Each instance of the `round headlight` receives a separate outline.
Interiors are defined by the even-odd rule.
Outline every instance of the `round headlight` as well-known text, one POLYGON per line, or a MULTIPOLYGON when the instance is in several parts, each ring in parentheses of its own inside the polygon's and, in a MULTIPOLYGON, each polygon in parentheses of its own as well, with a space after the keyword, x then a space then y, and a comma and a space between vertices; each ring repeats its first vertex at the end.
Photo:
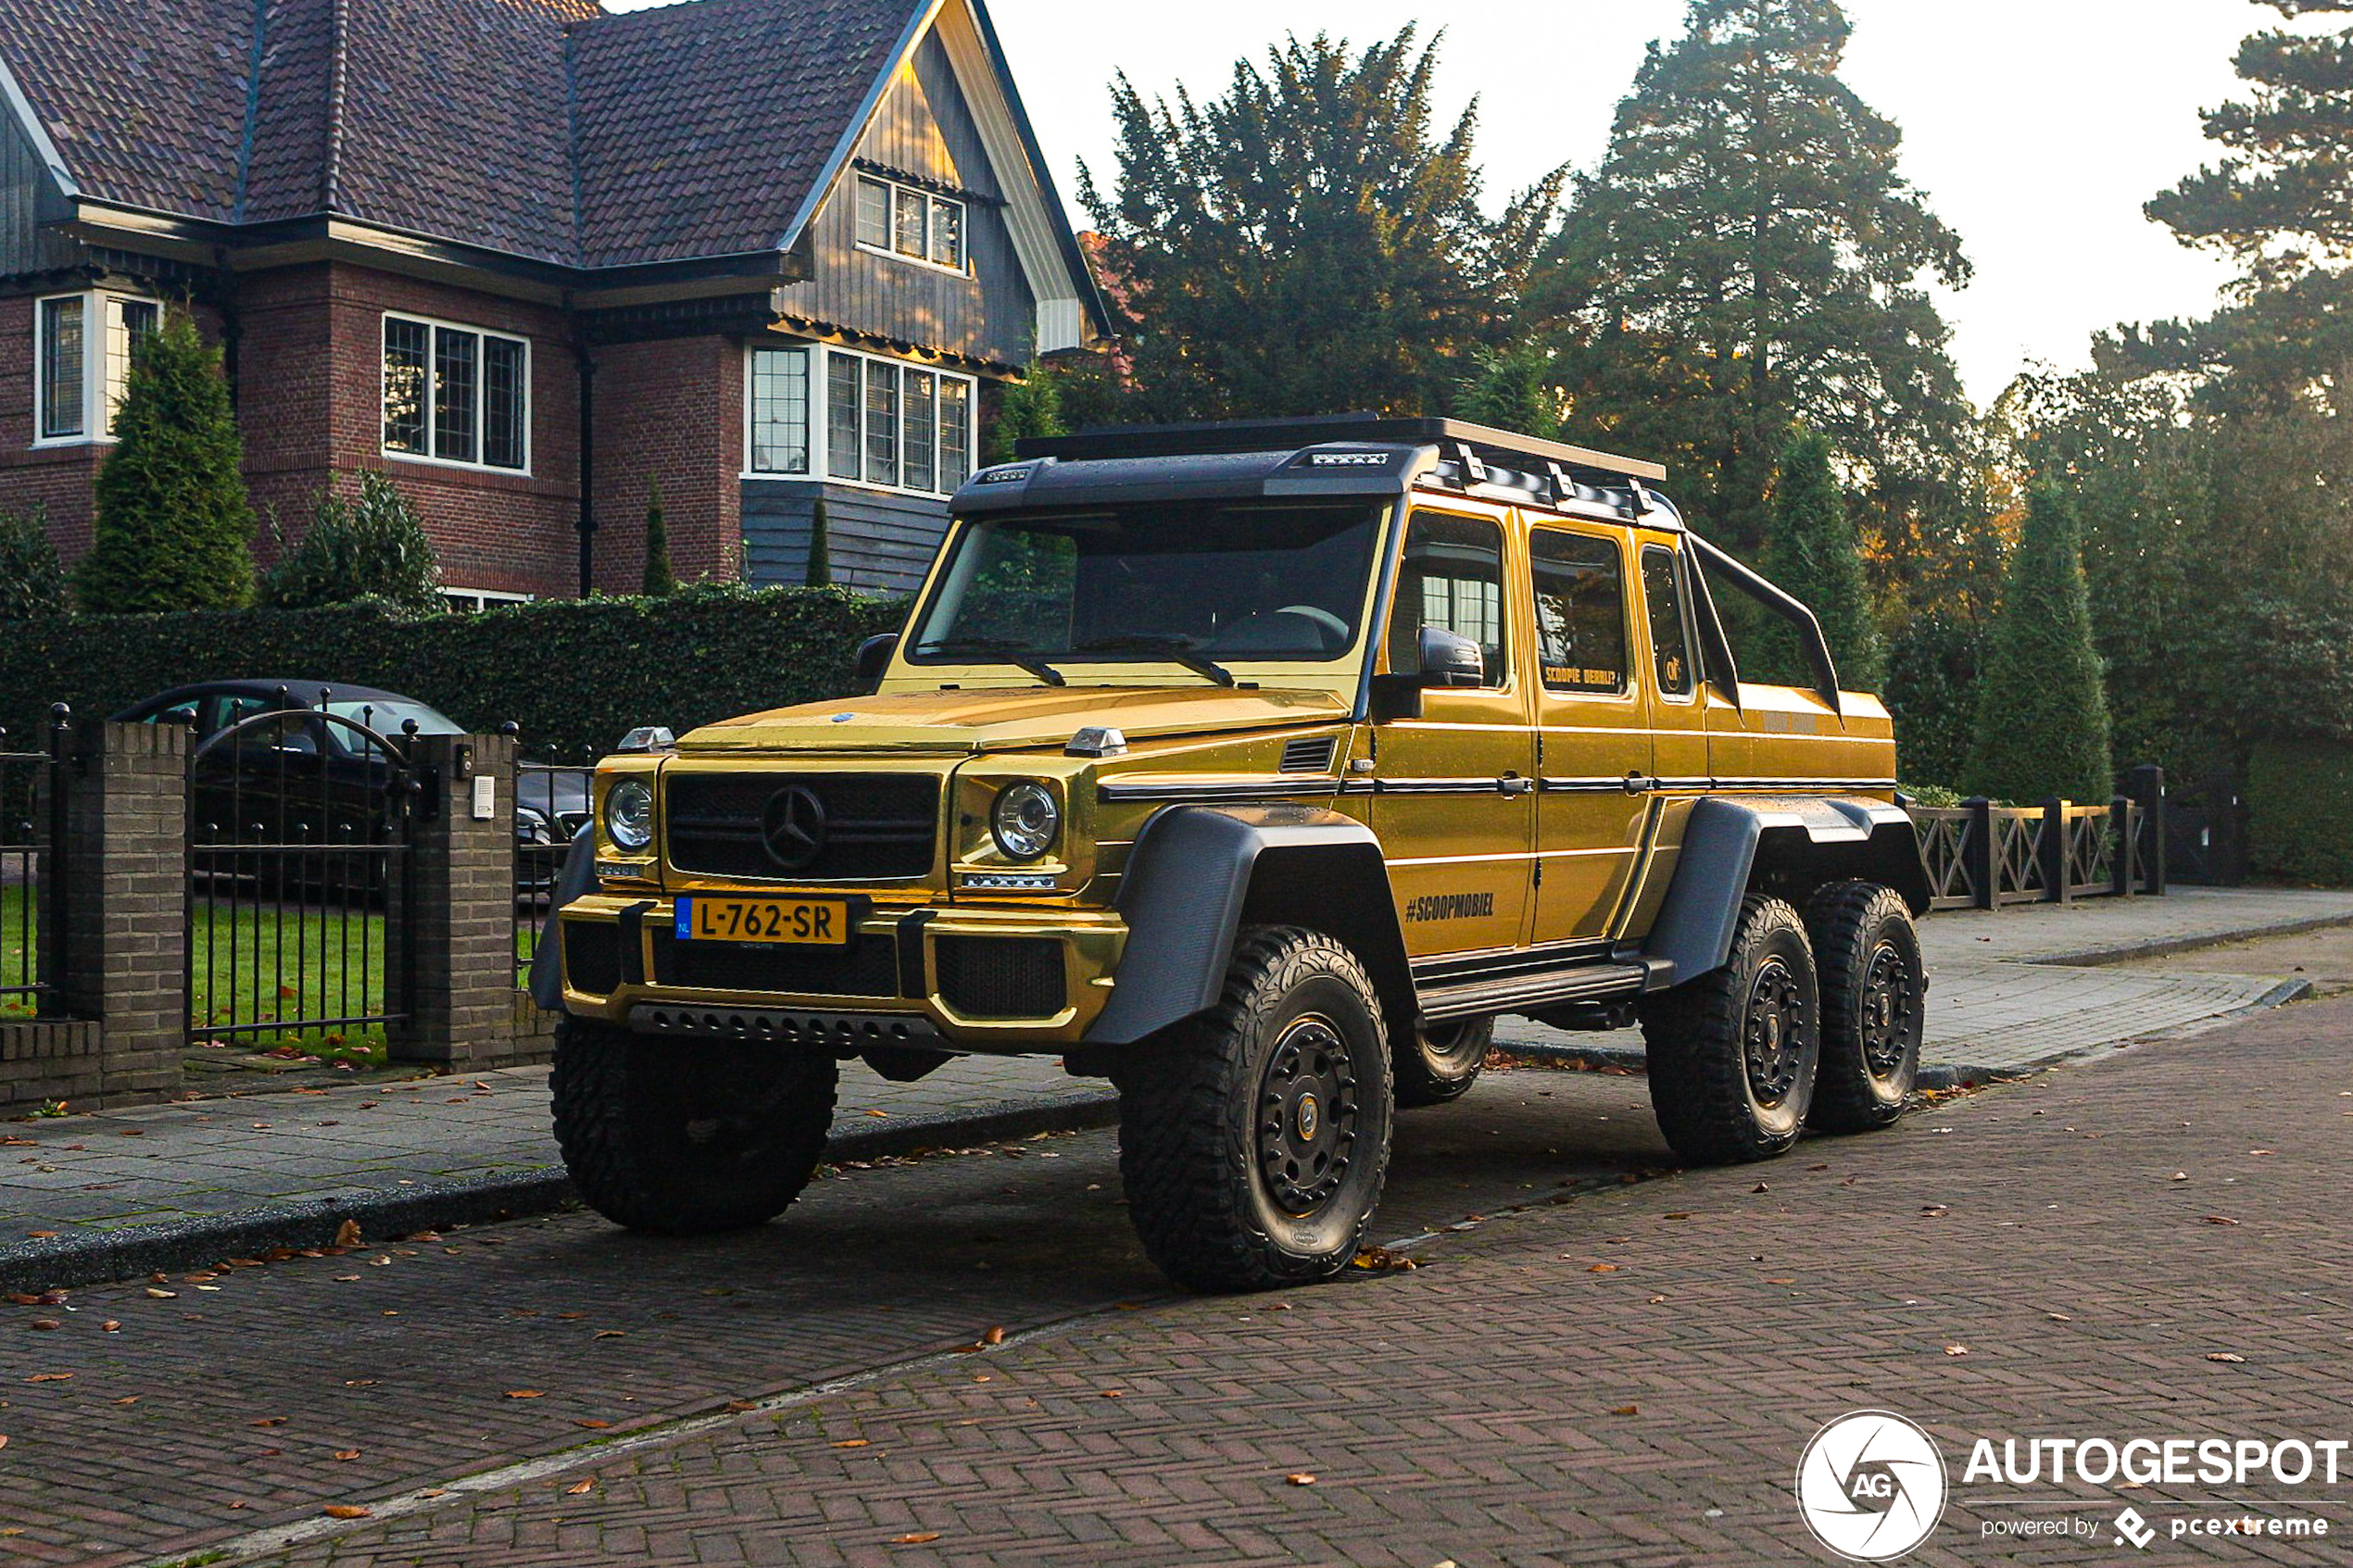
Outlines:
POLYGON ((1060 827, 1060 810, 1051 791, 1039 783, 1025 782, 1009 785, 997 796, 992 813, 992 833, 999 848, 1015 860, 1033 860, 1044 855, 1053 845, 1060 827))
POLYGON ((654 797, 652 788, 642 780, 627 779, 614 784, 605 797, 604 811, 606 831, 616 847, 632 852, 645 849, 652 842, 654 797))

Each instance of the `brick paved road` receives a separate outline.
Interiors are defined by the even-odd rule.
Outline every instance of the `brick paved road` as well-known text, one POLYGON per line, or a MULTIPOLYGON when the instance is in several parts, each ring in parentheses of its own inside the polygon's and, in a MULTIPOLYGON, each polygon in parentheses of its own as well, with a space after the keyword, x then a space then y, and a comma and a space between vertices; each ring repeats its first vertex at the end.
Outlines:
MULTIPOLYGON (((1423 1270, 1252 1300, 1176 1300, 1067 1323, 983 1354, 909 1366, 815 1398, 306 1543, 272 1561, 306 1564, 559 1564, 592 1562, 861 1563, 1762 1563, 1827 1560, 1795 1519, 1786 1490, 1803 1443, 1822 1421, 1856 1407, 1889 1406, 1926 1424, 1956 1463, 1956 1505, 1914 1563, 2117 1562, 2111 1538, 1981 1544, 1980 1523, 2054 1511, 2109 1521, 2125 1499, 2157 1522, 2212 1512, 2220 1497, 2276 1499, 2278 1487, 1999 1488, 1960 1483, 1957 1463, 1975 1436, 2353 1437, 2344 1162, 2353 1134, 2353 1001, 2299 1007, 2197 1039, 2154 1046, 1938 1107, 1876 1138, 1810 1143, 1779 1164, 1609 1187, 1440 1239, 1423 1270)), ((2343 1562, 2352 1477, 2320 1497, 2340 1538, 2319 1544, 2216 1538, 2158 1545, 2160 1554, 2284 1563, 2343 1562)), ((1582 1082, 1587 1119, 1619 1085, 1582 1082)), ((1454 1136, 1514 1136, 1469 1117, 1454 1136)))

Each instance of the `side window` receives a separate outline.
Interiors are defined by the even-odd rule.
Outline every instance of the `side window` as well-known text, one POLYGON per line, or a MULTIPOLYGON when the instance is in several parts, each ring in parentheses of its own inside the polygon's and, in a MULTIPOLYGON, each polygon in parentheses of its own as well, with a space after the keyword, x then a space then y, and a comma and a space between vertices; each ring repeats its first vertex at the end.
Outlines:
POLYGON ((1548 690, 1566 693, 1615 695, 1627 690, 1627 630, 1623 565, 1618 545, 1610 539, 1539 528, 1530 536, 1536 632, 1542 680, 1548 690))
POLYGON ((1492 521, 1416 512, 1408 525, 1390 634, 1390 669, 1405 672, 1418 667, 1418 633, 1424 625, 1439 626, 1478 643, 1482 650, 1487 687, 1501 687, 1505 682, 1508 666, 1504 608, 1501 528, 1492 521))
POLYGON ((1690 696, 1695 685, 1673 551, 1652 546, 1642 551, 1642 574, 1656 683, 1661 694, 1674 698, 1690 696))

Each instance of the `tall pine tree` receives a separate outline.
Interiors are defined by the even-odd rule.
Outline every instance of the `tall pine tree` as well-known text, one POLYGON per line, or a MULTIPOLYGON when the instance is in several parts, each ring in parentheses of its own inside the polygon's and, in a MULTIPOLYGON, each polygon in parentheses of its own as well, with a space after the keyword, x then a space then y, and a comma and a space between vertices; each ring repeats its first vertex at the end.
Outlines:
POLYGON ((1500 344, 1540 237, 1554 213, 1562 177, 1546 179, 1491 220, 1480 210, 1474 105, 1440 138, 1432 121, 1438 44, 1419 48, 1412 26, 1360 52, 1324 35, 1271 47, 1263 63, 1239 61, 1223 97, 1147 102, 1123 74, 1113 89, 1118 179, 1108 197, 1082 169, 1082 197, 1106 238, 1106 262, 1133 305, 1132 348, 1138 417, 1167 419, 1300 415, 1365 408, 1393 414, 1441 413, 1473 368, 1473 350, 1500 344))
POLYGON ((1957 287, 1970 276, 1957 239, 1898 170, 1899 130, 1858 98, 1837 74, 1852 29, 1836 0, 1690 0, 1684 36, 1653 47, 1617 116, 1605 161, 1576 183, 1571 210, 1531 291, 1531 319, 1548 323, 1570 400, 1569 425, 1671 465, 1685 507, 1738 548, 1761 543, 1773 467, 1799 422, 1824 433, 1856 468, 1871 528, 1898 564, 1924 549, 1952 504, 1951 473, 1971 420, 1945 346, 1949 332, 1919 282, 1924 274, 1957 287))
MULTIPOLYGON (((1886 662, 1863 566, 1860 540, 1832 466, 1833 448, 1819 433, 1803 432, 1782 456, 1771 502, 1768 575, 1814 611, 1830 646, 1843 687, 1877 693, 1885 683, 1886 662)), ((1810 685, 1813 675, 1793 638, 1784 635, 1773 648, 1764 679, 1810 685)))
MULTIPOLYGON (((2222 408, 2295 409, 2316 396, 2339 414, 2349 412, 2344 370, 2353 358, 2353 19, 2324 28, 2266 31, 2246 38, 2235 59, 2236 73, 2252 88, 2247 97, 2204 113, 2204 132, 2224 149, 2224 157, 2146 204, 2148 217, 2171 228, 2183 244, 2229 256, 2243 270, 2229 307, 2208 321, 2126 329, 2102 345, 2104 361, 2129 370, 2201 370, 2212 378, 2208 400, 2222 408)), ((2261 0, 2293 22, 2309 17, 2353 16, 2353 0, 2261 0)))
POLYGON ((83 608, 98 614, 234 608, 246 604, 254 588, 250 542, 256 521, 242 475, 243 447, 221 368, 221 354, 203 342, 189 313, 174 308, 160 332, 138 345, 114 428, 117 440, 97 478, 94 548, 78 568, 76 588, 83 608))
POLYGON ((1990 797, 2032 803, 2052 796, 2084 803, 2108 801, 2114 784, 2103 669, 2095 643, 2075 506, 2067 490, 2044 483, 2031 491, 2027 514, 1991 634, 1991 647, 1979 688, 1975 740, 1965 777, 1969 789, 1990 797))
POLYGON ((1559 394, 1551 384, 1549 358, 1534 345, 1523 345, 1505 349, 1481 350, 1476 357, 1477 372, 1459 388, 1452 411, 1459 419, 1539 439, 1557 439, 1561 433, 1559 394))

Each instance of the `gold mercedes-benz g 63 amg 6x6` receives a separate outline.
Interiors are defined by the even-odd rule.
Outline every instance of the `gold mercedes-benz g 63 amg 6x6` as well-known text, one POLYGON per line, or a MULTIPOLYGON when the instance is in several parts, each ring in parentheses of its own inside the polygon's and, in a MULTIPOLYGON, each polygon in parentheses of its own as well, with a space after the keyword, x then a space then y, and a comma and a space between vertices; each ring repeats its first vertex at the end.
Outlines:
POLYGON ((1038 442, 969 481, 904 632, 860 650, 868 696, 736 718, 603 761, 534 985, 560 1021, 553 1084, 558 1135, 581 1196, 623 1225, 683 1233, 763 1223, 794 1200, 824 1147, 841 1060, 908 1080, 959 1054, 1046 1053, 1118 1087, 1123 1184, 1145 1248, 1165 1273, 1198 1289, 1263 1288, 1330 1275, 1356 1252, 1385 1180, 1394 1108, 1451 1100, 1478 1074, 1499 1014, 1592 1029, 1642 1023, 1658 1123, 1688 1161, 1749 1160, 1784 1152, 1804 1129, 1863 1131, 1899 1114, 1917 1070, 1926 979, 1911 920, 1928 902, 1913 825, 1895 801, 1892 724, 1876 698, 1842 690, 1812 614, 1687 529, 1648 464, 1448 420, 1354 418, 1101 431, 1038 442), (1804 690, 1742 683, 1714 600, 1738 591, 1791 624, 1817 678, 1804 690))

